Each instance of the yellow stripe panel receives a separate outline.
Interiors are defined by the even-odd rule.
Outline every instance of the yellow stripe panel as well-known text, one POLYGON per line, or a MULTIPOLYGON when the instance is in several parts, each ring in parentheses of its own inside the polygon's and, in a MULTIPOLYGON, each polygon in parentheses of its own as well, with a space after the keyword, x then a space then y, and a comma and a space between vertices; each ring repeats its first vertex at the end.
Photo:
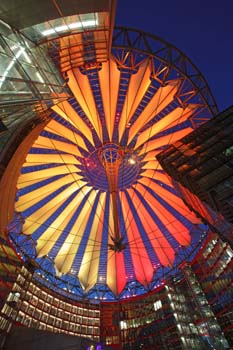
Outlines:
POLYGON ((143 131, 138 137, 135 147, 135 149, 136 149, 158 133, 166 129, 176 125, 183 122, 189 118, 192 114, 193 112, 194 111, 189 108, 184 109, 180 107, 178 107, 170 113, 165 116, 160 120, 152 126, 143 131))
POLYGON ((39 160, 43 162, 45 164, 55 163, 68 164, 75 164, 79 165, 80 163, 80 162, 75 156, 67 154, 28 154, 26 160, 29 163, 33 163, 38 161, 39 160))
POLYGON ((99 264, 101 249, 102 235, 104 219, 104 210, 106 198, 106 193, 102 193, 99 198, 99 199, 89 238, 87 243, 80 270, 78 276, 80 280, 86 291, 93 287, 97 280, 98 276, 99 264))
POLYGON ((101 124, 98 113, 95 103, 91 88, 87 76, 82 74, 78 68, 76 68, 68 72, 69 80, 69 86, 84 112, 96 131, 97 135, 102 142, 102 129, 101 124))
MULTIPOLYGON (((81 153, 76 145, 71 144, 64 142, 50 139, 46 137, 40 136, 39 136, 35 143, 34 142, 33 147, 35 147, 43 149, 50 149, 59 151, 63 151, 67 153, 72 154, 79 157, 82 157, 82 153, 81 153)), ((38 157, 40 156, 39 154, 38 157)))
POLYGON ((73 108, 69 102, 65 101, 63 102, 53 106, 52 108, 55 112, 66 120, 67 120, 77 128, 89 141, 94 146, 94 142, 92 137, 92 133, 90 129, 84 121, 79 115, 73 108))
MULTIPOLYGON (((44 223, 47 218, 54 212, 55 208, 57 208, 63 204, 67 199, 69 197, 78 189, 79 189, 79 185, 77 183, 73 183, 67 188, 50 201, 46 203, 40 208, 35 212, 28 217, 23 227, 25 233, 28 234, 32 234, 40 225, 44 223)), ((38 201, 44 198, 45 197, 44 195, 37 198, 38 201)))
POLYGON ((81 177, 76 174, 69 174, 57 180, 46 185, 29 192, 29 193, 23 195, 19 197, 19 200, 15 203, 16 210, 23 211, 30 207, 36 203, 38 202, 38 198, 42 198, 52 193, 57 190, 64 185, 75 182, 79 182, 80 178, 81 177))
POLYGON ((162 147, 162 146, 171 144, 177 141, 191 132, 193 129, 189 127, 187 127, 187 128, 173 132, 173 134, 162 136, 159 138, 155 140, 152 140, 144 144, 143 148, 139 151, 138 155, 143 155, 144 153, 149 152, 158 148, 162 147))
POLYGON ((162 198, 169 204, 173 207, 175 207, 178 212, 182 215, 188 218, 191 222, 195 224, 200 223, 200 219, 199 219, 189 210, 180 197, 177 196, 164 188, 164 187, 157 184, 145 177, 138 179, 138 182, 144 185, 145 186, 150 188, 162 198))
POLYGON ((88 150, 82 137, 79 135, 75 133, 65 126, 55 120, 51 120, 46 127, 45 130, 49 131, 62 136, 68 139, 78 146, 82 147, 83 149, 88 150))
MULTIPOLYGON (((138 208, 137 212, 139 216, 145 230, 153 248, 163 266, 169 266, 173 264, 174 260, 174 251, 172 247, 158 227, 150 215, 148 211, 144 206, 134 189, 129 189, 128 191, 132 199, 133 197, 135 207, 138 208)), ((142 185, 138 184, 136 187, 139 192, 144 194, 145 189, 142 185)), ((151 204, 151 202, 148 203, 151 204)))
POLYGON ((104 110, 107 129, 108 130, 109 140, 112 141, 115 119, 117 103, 118 94, 120 78, 120 72, 115 62, 111 58, 110 61, 102 64, 102 68, 99 72, 99 79, 104 110))
POLYGON ((174 97, 178 90, 178 84, 177 82, 173 84, 170 84, 164 87, 160 87, 140 115, 135 121, 130 128, 128 142, 128 145, 134 137, 140 130, 143 127, 158 114, 167 106, 173 101, 174 97))
POLYGON ((127 94, 122 111, 120 120, 118 128, 119 128, 119 142, 123 135, 126 126, 130 121, 135 111, 138 106, 151 83, 150 74, 151 76, 151 69, 150 60, 148 59, 141 64, 137 73, 131 75, 127 94))
POLYGON ((91 190, 90 194, 75 223, 71 231, 67 237, 65 241, 55 259, 56 268, 63 273, 68 273, 72 266, 74 259, 79 248, 80 243, 88 222, 92 207, 91 205, 94 201, 97 193, 97 191, 91 190))
POLYGON ((53 247, 56 242, 59 238, 64 232, 65 228, 72 218, 72 217, 84 196, 89 190, 90 192, 90 188, 86 187, 85 189, 74 198, 62 212, 40 237, 37 242, 37 246, 36 246, 38 258, 39 257, 49 254, 50 251, 53 247))
MULTIPOLYGON (((71 164, 72 165, 66 164, 68 165, 63 165, 47 169, 45 169, 28 173, 22 174, 19 177, 17 185, 17 188, 22 188, 26 187, 30 185, 54 176, 59 175, 72 173, 76 173, 77 172, 77 168, 76 166, 71 164)), ((39 163, 35 163, 32 165, 36 165, 39 163)), ((25 168, 25 163, 24 166, 25 168)))

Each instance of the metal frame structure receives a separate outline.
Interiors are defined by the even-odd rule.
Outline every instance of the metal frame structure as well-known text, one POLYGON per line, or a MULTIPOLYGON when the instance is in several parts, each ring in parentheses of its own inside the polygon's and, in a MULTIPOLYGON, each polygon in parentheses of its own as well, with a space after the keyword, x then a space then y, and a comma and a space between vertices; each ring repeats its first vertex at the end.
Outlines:
MULTIPOLYGON (((144 104, 149 102, 157 89, 164 89, 175 86, 176 93, 174 99, 170 106, 156 114, 156 118, 152 119, 142 130, 146 134, 146 127, 152 130, 154 120, 157 122, 163 119, 169 113, 173 111, 179 106, 184 110, 188 109, 190 105, 195 107, 194 111, 189 111, 189 122, 193 129, 206 121, 217 111, 217 107, 205 80, 197 69, 184 54, 173 46, 155 36, 134 30, 122 28, 116 28, 113 37, 111 59, 117 67, 120 73, 115 120, 111 125, 107 124, 108 132, 115 139, 114 128, 118 127, 118 116, 122 113, 126 99, 130 78, 137 75, 142 66, 146 62, 147 69, 150 73, 151 87, 143 98, 144 104)), ((51 280, 52 284, 65 286, 62 281, 70 283, 77 292, 77 298, 81 297, 117 299, 147 292, 154 289, 168 274, 169 269, 172 276, 178 268, 173 269, 169 266, 160 269, 156 266, 157 273, 146 286, 133 280, 127 281, 122 292, 114 297, 114 293, 99 280, 95 288, 86 293, 82 293, 82 286, 77 282, 73 282, 72 274, 62 279, 55 277, 57 271, 48 257, 38 259, 43 264, 40 268, 51 280), (44 268, 44 263, 47 267, 47 272, 44 268)), ((96 62, 94 56, 86 51, 83 53, 86 62, 80 67, 78 62, 71 66, 73 70, 79 70, 79 78, 88 80, 90 86, 88 92, 93 94, 93 104, 102 119, 106 113, 106 108, 101 97, 104 92, 98 71, 102 70, 102 63, 96 62)), ((93 124, 97 136, 93 134, 93 139, 100 153, 103 146, 100 146, 98 138, 102 134, 98 130, 98 120, 92 121, 83 113, 84 103, 76 96, 63 103, 58 101, 53 111, 44 123, 49 126, 50 120, 56 120, 57 126, 60 121, 59 109, 65 114, 69 103, 75 111, 82 116, 87 125, 93 124)), ((176 255, 175 260, 178 265, 186 259, 191 260, 198 249, 206 239, 205 235, 197 234, 198 238, 193 241, 194 246, 187 250, 180 245, 175 248, 176 255)), ((49 51, 52 60, 62 72, 64 78, 69 89, 75 91, 71 84, 73 78, 70 72, 70 66, 66 66, 67 72, 58 60, 59 54, 59 39, 63 43, 64 36, 52 39, 58 44, 49 51)), ((140 141, 134 139, 134 131, 131 137, 132 141, 127 149, 125 142, 124 129, 119 129, 121 134, 121 142, 124 148, 124 154, 134 154, 135 141, 138 150, 135 156, 143 164, 143 159, 146 149, 143 145, 144 140, 140 141)), ((35 258, 36 254, 33 239, 29 254, 27 253, 28 241, 17 237, 17 235, 21 229, 21 225, 11 234, 18 250, 22 246, 25 257, 35 258)), ((122 252, 127 246, 127 242, 123 241, 125 232, 122 236, 117 232, 108 246, 115 253, 122 252)), ((68 45, 64 48, 69 62, 73 62, 73 58, 79 50, 68 45)), ((117 211, 117 200, 115 197, 114 215, 115 229, 120 225, 117 211)), ((132 119, 132 124, 136 121, 144 107, 136 108, 135 115, 132 119)), ((82 166, 82 177, 87 171, 87 164, 85 160, 82 166)), ((197 233, 201 228, 194 225, 192 230, 197 233)), ((103 145, 107 144, 107 136, 103 134, 103 145)), ((49 151, 48 154, 59 153, 55 146, 55 151, 49 151)), ((166 131, 163 135, 167 138, 166 131)), ((48 48, 51 46, 48 40, 48 48)), ((85 153, 84 159, 88 158, 85 153)), ((75 131, 68 126, 72 132, 75 131)), ((63 64, 66 57, 63 57, 63 64)), ((65 41, 69 45, 69 40, 65 41)), ((91 142, 91 138, 86 141, 91 142)), ((10 224, 9 232, 12 226, 10 224)), ((79 152, 82 152, 80 147, 79 152)))

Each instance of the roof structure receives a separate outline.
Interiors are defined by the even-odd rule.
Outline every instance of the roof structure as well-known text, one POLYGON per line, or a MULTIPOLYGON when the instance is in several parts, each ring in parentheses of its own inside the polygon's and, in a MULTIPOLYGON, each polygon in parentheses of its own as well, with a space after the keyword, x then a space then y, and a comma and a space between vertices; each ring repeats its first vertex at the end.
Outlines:
MULTIPOLYGON (((18 23, 13 22, 15 7, 3 12, 3 18, 18 28, 26 41, 25 36, 46 53, 41 63, 34 102, 27 102, 35 114, 35 105, 43 106, 41 115, 47 114, 20 143, 9 163, 2 183, 1 194, 9 198, 1 214, 1 224, 7 224, 10 237, 25 261, 34 260, 38 280, 44 278, 44 283, 68 289, 77 297, 116 299, 144 293, 153 289, 167 276, 176 274, 182 262, 193 259, 206 237, 205 230, 199 219, 185 205, 177 190, 156 159, 157 154, 210 118, 217 110, 214 100, 202 75, 182 52, 159 38, 134 30, 115 28, 112 41, 111 21, 109 15, 115 6, 105 11, 106 4, 103 0, 86 18, 86 5, 80 1, 80 7, 85 6, 78 17, 73 16, 73 3, 63 11, 63 3, 42 2, 43 6, 52 6, 51 16, 42 23, 36 22, 34 10, 30 6, 18 23), (61 84, 56 90, 49 80, 50 76, 42 65, 47 63, 58 73, 61 84), (55 19, 57 11, 61 11, 59 20, 55 19), (11 174, 11 183, 6 179, 11 174), (46 92, 41 91, 47 86, 46 92)), ((29 66, 33 63, 28 60, 33 49, 24 44, 16 45, 13 58, 4 74, 1 83, 4 89, 9 89, 10 73, 13 66, 20 72, 20 63, 26 70, 25 59, 29 66)), ((28 83, 34 85, 26 69, 28 83)))

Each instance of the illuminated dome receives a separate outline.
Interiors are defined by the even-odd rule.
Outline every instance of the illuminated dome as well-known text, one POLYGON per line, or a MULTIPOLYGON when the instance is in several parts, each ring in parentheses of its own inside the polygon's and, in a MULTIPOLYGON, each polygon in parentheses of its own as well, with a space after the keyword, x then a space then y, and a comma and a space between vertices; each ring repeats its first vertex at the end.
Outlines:
MULTIPOLYGON (((65 51, 61 41, 56 40, 56 50, 51 51, 51 56, 65 78, 72 97, 61 102, 55 101, 51 107, 51 117, 39 134, 35 135, 33 143, 27 155, 18 178, 15 206, 15 218, 9 226, 10 237, 25 260, 34 261, 35 277, 51 287, 67 290, 75 297, 116 299, 144 293, 153 289, 168 275, 176 275, 181 263, 194 257, 202 244, 204 227, 196 216, 185 205, 175 187, 156 159, 157 154, 211 117, 214 105, 204 79, 193 65, 180 51, 158 38, 140 32, 115 29, 112 52, 109 60, 97 61, 86 58, 81 66, 75 63, 75 51, 70 48, 65 51)), ((72 44, 73 37, 66 37, 66 42, 72 44)))

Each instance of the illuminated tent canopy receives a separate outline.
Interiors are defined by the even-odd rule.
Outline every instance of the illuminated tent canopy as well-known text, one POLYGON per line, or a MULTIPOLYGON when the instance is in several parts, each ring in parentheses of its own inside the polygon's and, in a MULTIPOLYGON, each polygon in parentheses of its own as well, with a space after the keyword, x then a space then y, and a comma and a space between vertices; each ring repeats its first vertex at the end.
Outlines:
MULTIPOLYGON (((161 271, 172 271, 181 261, 185 260, 198 250, 203 229, 200 221, 184 204, 171 181, 158 163, 156 155, 168 146, 191 132, 195 126, 200 124, 210 117, 212 112, 204 92, 200 87, 202 80, 195 84, 184 64, 191 63, 184 56, 176 57, 176 64, 154 52, 146 51, 136 38, 134 48, 124 41, 119 45, 119 37, 125 35, 125 31, 116 31, 111 58, 102 62, 87 61, 81 66, 69 64, 64 72, 64 50, 57 48, 56 58, 63 53, 59 65, 73 96, 69 100, 53 104, 51 118, 35 140, 26 158, 17 182, 17 198, 15 204, 15 211, 21 221, 21 235, 13 233, 12 238, 24 254, 33 257, 39 264, 46 259, 51 261, 56 275, 68 281, 76 281, 83 293, 94 297, 97 289, 103 286, 117 298, 126 296, 133 284, 140 285, 143 292, 154 288, 161 277, 161 271), (29 242, 33 242, 35 248, 29 249, 29 242)), ((75 52, 73 48, 67 47, 66 53, 70 63, 75 52)), ((133 32, 134 37, 140 32, 133 32)))

